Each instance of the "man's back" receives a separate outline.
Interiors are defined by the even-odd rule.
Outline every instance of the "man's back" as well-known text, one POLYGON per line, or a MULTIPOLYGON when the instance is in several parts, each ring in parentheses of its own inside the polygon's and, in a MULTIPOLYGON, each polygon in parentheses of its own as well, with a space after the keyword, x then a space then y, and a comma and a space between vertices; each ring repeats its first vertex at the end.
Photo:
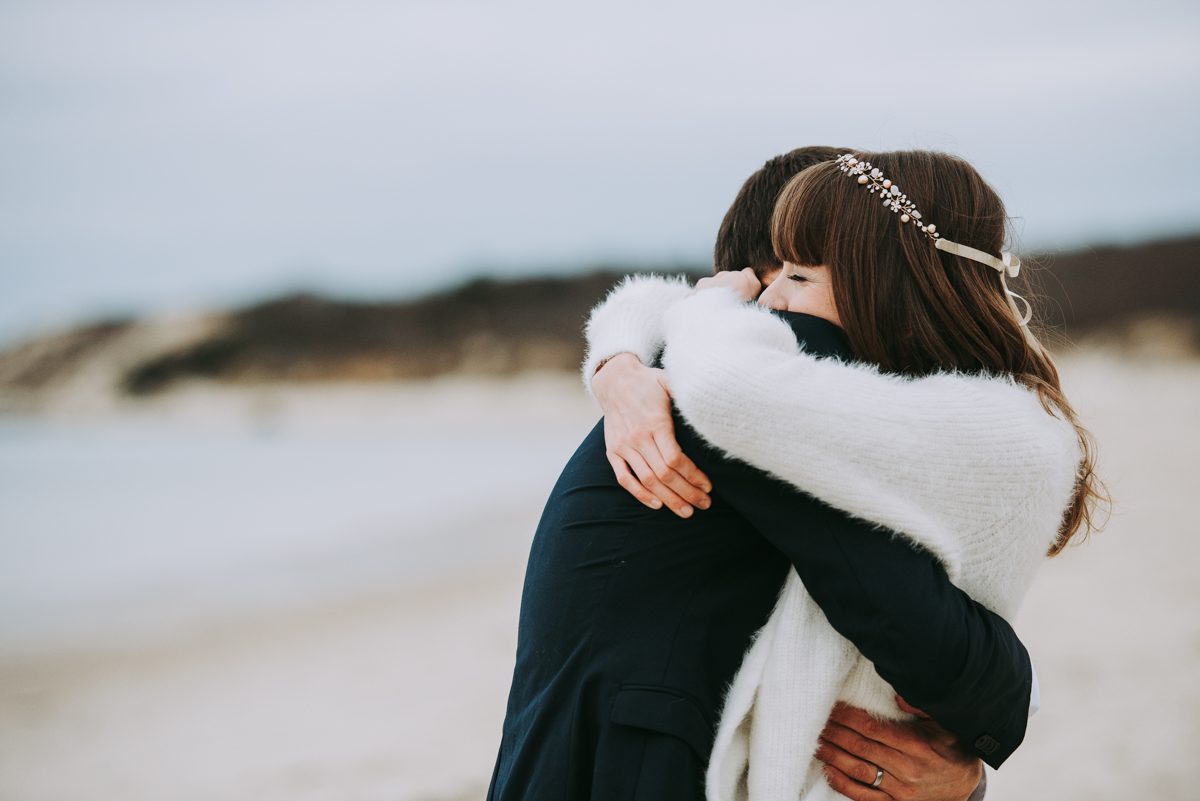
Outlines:
POLYGON ((607 753, 605 746, 620 748, 622 731, 604 733, 612 727, 630 725, 672 734, 692 748, 701 771, 707 760, 723 690, 733 678, 751 635, 766 622, 790 563, 714 492, 713 505, 703 516, 684 521, 665 509, 648 510, 618 485, 605 456, 602 424, 598 424, 569 462, 551 496, 533 542, 523 594, 516 663, 494 798, 553 798, 600 797, 593 785, 614 780, 613 771, 637 771, 624 753, 607 753))
MULTIPOLYGON (((731 505, 716 486, 711 508, 689 519, 645 507, 619 485, 606 457, 602 421, 589 434, 566 466, 547 503, 532 546, 523 593, 516 665, 499 759, 490 799, 634 798, 646 793, 651 779, 640 769, 647 747, 674 752, 653 757, 654 774, 674 775, 673 791, 645 796, 657 799, 703 797, 702 780, 724 691, 734 676, 753 633, 767 621, 790 562, 731 505)), ((681 446, 699 465, 723 459, 677 418, 681 446)), ((802 526, 804 507, 819 504, 796 490, 740 465, 792 501, 802 526)), ((821 353, 837 353, 844 345, 837 336, 820 342, 821 353)))

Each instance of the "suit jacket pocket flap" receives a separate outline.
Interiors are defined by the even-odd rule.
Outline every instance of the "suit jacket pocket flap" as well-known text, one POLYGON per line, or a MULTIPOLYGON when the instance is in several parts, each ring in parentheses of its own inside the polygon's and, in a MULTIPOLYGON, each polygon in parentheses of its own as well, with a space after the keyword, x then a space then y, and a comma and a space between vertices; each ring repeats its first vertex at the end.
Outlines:
POLYGON ((624 688, 617 693, 610 718, 614 723, 657 731, 680 738, 690 746, 703 761, 708 761, 713 744, 714 730, 703 711, 691 700, 665 688, 624 688))

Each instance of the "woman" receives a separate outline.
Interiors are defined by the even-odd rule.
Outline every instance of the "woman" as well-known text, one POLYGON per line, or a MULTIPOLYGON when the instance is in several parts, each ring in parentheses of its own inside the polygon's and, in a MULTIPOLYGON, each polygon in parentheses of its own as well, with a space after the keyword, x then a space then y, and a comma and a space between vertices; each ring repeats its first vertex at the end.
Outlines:
MULTIPOLYGON (((1005 283, 1019 263, 1000 253, 1006 217, 998 196, 967 163, 940 153, 845 154, 835 162, 814 166, 795 178, 780 197, 773 223, 773 245, 786 266, 763 294, 769 305, 819 315, 843 328, 859 366, 814 360, 800 351, 787 328, 770 315, 744 305, 759 288, 749 277, 723 278, 666 310, 658 327, 642 295, 640 315, 652 321, 622 328, 665 341, 663 360, 678 409, 700 434, 720 448, 855 516, 887 526, 935 554, 959 586, 1003 617, 1013 617, 1044 554, 1054 555, 1090 524, 1091 508, 1101 496, 1087 433, 1076 422, 1052 362, 1025 327, 1029 314, 1018 309, 1005 283)), ((819 763, 808 759, 835 698, 887 717, 904 717, 890 686, 827 624, 793 574, 770 621, 752 647, 727 698, 707 778, 710 798, 823 798, 833 794, 819 779, 819 763)), ((594 363, 615 354, 602 320, 628 318, 618 292, 591 323, 594 363)), ((617 350, 652 352, 656 343, 645 341, 617 350)), ((663 306, 677 298, 663 288, 663 306)))
MULTIPOLYGON (((501 746, 488 798, 500 801, 578 799, 688 801, 701 797, 721 703, 755 632, 767 622, 790 569, 794 566, 833 627, 873 660, 878 673, 944 727, 898 728, 897 755, 881 788, 902 795, 937 790, 948 801, 964 800, 980 782, 979 756, 996 768, 1022 742, 1033 683, 1029 658, 1009 625, 954 586, 938 561, 875 525, 851 518, 745 464, 724 459, 679 419, 675 421, 682 451, 717 484, 708 498, 690 497, 703 513, 678 517, 665 508, 647 508, 623 490, 607 461, 603 424, 596 427, 572 456, 551 494, 532 543, 522 600, 516 662, 501 746), (1000 744, 994 751, 963 753, 958 742, 973 743, 983 730, 1000 744)), ((804 148, 771 160, 747 180, 721 226, 715 255, 718 270, 778 270, 770 240, 771 215, 783 185, 808 166, 837 158, 828 148, 804 148)), ((844 335, 831 322, 807 315, 782 313, 808 354, 851 360, 844 335)), ((658 283, 633 279, 620 293, 635 306, 643 288, 652 302, 664 289, 658 283)), ((677 283, 665 291, 681 297, 691 288, 677 283)))

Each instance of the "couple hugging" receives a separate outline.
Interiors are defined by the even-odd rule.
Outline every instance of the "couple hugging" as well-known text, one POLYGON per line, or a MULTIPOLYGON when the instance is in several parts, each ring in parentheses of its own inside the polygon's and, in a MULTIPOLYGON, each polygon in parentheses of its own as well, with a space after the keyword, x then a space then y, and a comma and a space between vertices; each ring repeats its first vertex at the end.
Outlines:
POLYGON ((1029 656, 1009 625, 1042 559, 1091 526, 1091 509, 1101 497, 1090 440, 1063 396, 1055 366, 1028 329, 1006 281, 1020 263, 1001 252, 1007 219, 1000 198, 967 162, 933 152, 866 153, 813 146, 775 158, 748 179, 719 228, 714 275, 696 286, 652 277, 627 279, 591 314, 584 379, 606 413, 565 467, 544 510, 532 545, 522 599, 515 670, 489 800, 661 800, 978 799, 985 792, 981 760, 996 768, 1020 745, 1038 696, 1029 656))

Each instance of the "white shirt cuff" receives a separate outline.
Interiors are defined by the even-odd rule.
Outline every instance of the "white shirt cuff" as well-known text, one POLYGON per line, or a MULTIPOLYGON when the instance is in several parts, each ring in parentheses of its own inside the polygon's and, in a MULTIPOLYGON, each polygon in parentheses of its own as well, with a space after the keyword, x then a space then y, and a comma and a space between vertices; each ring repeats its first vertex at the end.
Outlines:
POLYGON ((1036 671, 1031 661, 1031 670, 1032 680, 1029 711, 1030 718, 1040 709, 1041 703, 1039 683, 1036 671))

